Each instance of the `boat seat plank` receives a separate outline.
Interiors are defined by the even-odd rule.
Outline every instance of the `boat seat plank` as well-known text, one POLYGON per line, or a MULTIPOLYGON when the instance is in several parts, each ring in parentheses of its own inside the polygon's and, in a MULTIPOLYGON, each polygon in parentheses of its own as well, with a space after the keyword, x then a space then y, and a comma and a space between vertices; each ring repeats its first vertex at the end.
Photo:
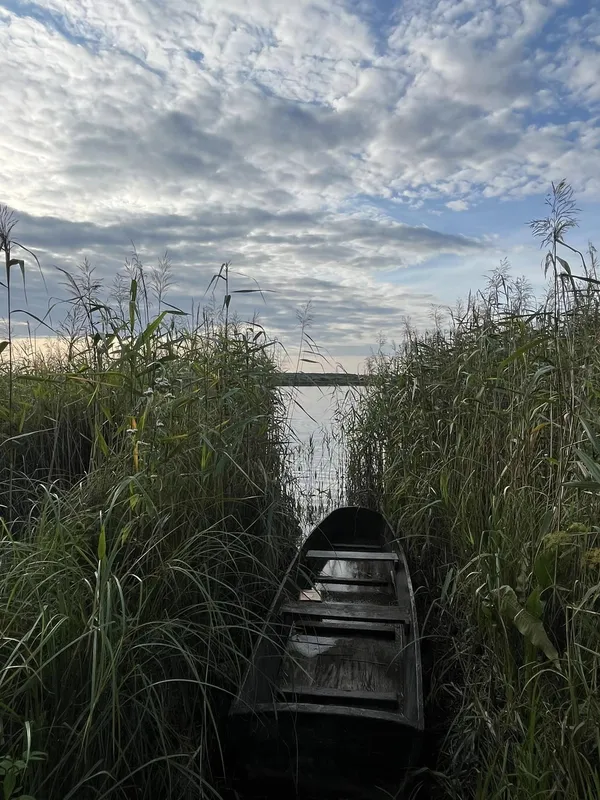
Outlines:
POLYGON ((314 589, 317 594, 306 596, 306 592, 297 599, 319 601, 329 603, 344 603, 358 605, 375 605, 388 606, 396 603, 396 597, 391 590, 391 586, 382 587, 370 586, 330 584, 322 584, 316 579, 314 589))
POLYGON ((306 601, 288 602, 282 606, 282 613, 297 616, 337 619, 349 619, 379 622, 410 622, 411 616, 409 609, 403 609, 396 605, 381 605, 357 603, 341 603, 313 601, 306 601))
MULTIPOLYGON (((325 715, 334 714, 338 716, 359 717, 394 722, 419 730, 423 729, 414 720, 406 718, 403 713, 355 706, 320 704, 316 703, 276 702, 269 703, 258 703, 251 711, 255 714, 285 714, 289 713, 296 714, 305 713, 319 715, 325 715)), ((240 713, 248 710, 235 708, 235 712, 240 713)))
POLYGON ((321 633, 330 632, 334 635, 336 634, 353 635, 351 634, 362 635, 367 634, 371 636, 395 637, 396 631, 394 623, 380 623, 366 622, 354 620, 333 620, 326 622, 319 620, 311 619, 309 620, 296 620, 294 624, 294 630, 299 631, 321 633))
POLYGON ((319 559, 338 560, 355 561, 364 560, 373 561, 382 561, 399 562, 398 554, 391 552, 374 552, 356 551, 334 550, 307 550, 306 557, 310 559, 319 559))
POLYGON ((292 687, 283 687, 278 690, 281 695, 288 696, 296 696, 309 697, 324 701, 329 700, 336 700, 353 705, 360 705, 364 703, 372 704, 385 705, 397 707, 399 704, 399 698, 396 692, 386 692, 340 689, 326 687, 306 686, 299 685, 292 687))
POLYGON ((362 586, 385 587, 389 585, 391 581, 382 580, 378 578, 360 578, 340 577, 328 575, 318 575, 315 579, 315 583, 330 584, 336 584, 356 586, 362 586))
POLYGON ((381 551, 381 545, 377 544, 362 544, 354 542, 350 542, 346 543, 339 542, 335 544, 335 549, 342 550, 349 550, 372 551, 381 551))

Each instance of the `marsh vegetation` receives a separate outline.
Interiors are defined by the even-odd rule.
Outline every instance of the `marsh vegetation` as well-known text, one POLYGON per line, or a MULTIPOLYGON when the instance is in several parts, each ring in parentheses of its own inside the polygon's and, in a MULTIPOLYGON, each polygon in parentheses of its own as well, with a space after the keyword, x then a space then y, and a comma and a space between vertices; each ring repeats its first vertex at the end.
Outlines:
MULTIPOLYGON (((408 329, 394 354, 371 359, 372 386, 342 396, 334 433, 297 448, 290 433, 290 402, 268 380, 277 367, 272 344, 260 326, 235 323, 229 315, 232 294, 225 271, 215 278, 226 300, 192 320, 166 302, 170 269, 146 270, 135 256, 107 297, 89 269, 66 277, 70 310, 54 351, 20 350, 10 337, 0 347, 0 495, 0 778, 6 799, 198 797, 219 795, 211 767, 219 764, 222 720, 271 597, 301 535, 301 525, 345 499, 384 510, 409 554, 419 603, 428 682, 428 726, 435 734, 435 756, 413 784, 441 797, 516 800, 550 797, 595 800, 600 796, 600 280, 595 249, 579 254, 568 242, 577 212, 569 187, 561 182, 549 197, 549 216, 531 224, 544 246, 550 293, 542 304, 504 268, 495 273, 486 290, 473 295, 428 333, 408 329), (314 458, 340 471, 338 485, 320 484, 314 458)), ((11 216, 5 211, 0 229, 10 320, 11 276, 36 265, 33 255, 16 247, 11 216)))
MULTIPOLYGON (((6 800, 29 795, 40 798, 128 798, 217 796, 208 765, 220 763, 220 724, 231 693, 238 684, 254 634, 260 627, 266 606, 300 535, 289 475, 287 409, 267 379, 275 367, 264 332, 256 326, 238 326, 218 310, 192 321, 167 304, 161 289, 168 272, 150 273, 134 258, 108 301, 90 269, 69 278, 70 312, 53 351, 37 351, 7 340, 0 376, 0 502, 2 506, 0 553, 0 780, 6 800)), ((9 215, 3 215, 8 292, 11 272, 17 267, 9 215)))
POLYGON ((600 280, 595 248, 582 255, 568 244, 568 233, 577 220, 572 191, 562 182, 549 197, 549 216, 531 224, 546 251, 544 266, 551 283, 547 300, 537 305, 523 280, 513 280, 504 268, 494 275, 488 287, 452 313, 450 323, 425 334, 410 330, 393 357, 374 359, 370 367, 376 381, 349 424, 349 491, 355 500, 382 507, 410 553, 422 611, 423 647, 429 658, 429 726, 438 728, 437 756, 431 765, 440 797, 521 800, 555 797, 592 800, 600 795, 600 280))

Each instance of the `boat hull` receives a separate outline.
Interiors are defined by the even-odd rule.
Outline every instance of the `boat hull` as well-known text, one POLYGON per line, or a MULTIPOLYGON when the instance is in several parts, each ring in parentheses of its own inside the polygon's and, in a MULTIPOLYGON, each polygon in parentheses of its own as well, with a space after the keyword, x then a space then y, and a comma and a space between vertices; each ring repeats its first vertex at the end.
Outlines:
POLYGON ((325 709, 308 711, 292 707, 287 712, 261 713, 254 716, 238 716, 231 730, 229 761, 232 766, 230 782, 242 798, 296 798, 306 800, 313 798, 337 800, 383 800, 400 791, 407 770, 418 761, 423 732, 393 721, 344 715, 336 712, 329 715, 325 709))
POLYGON ((403 783, 405 771, 418 759, 423 729, 420 653, 414 595, 402 547, 393 546, 394 535, 383 515, 357 507, 345 507, 330 514, 309 536, 291 567, 269 614, 229 717, 227 760, 229 781, 240 798, 361 798, 377 800, 396 794, 403 783))

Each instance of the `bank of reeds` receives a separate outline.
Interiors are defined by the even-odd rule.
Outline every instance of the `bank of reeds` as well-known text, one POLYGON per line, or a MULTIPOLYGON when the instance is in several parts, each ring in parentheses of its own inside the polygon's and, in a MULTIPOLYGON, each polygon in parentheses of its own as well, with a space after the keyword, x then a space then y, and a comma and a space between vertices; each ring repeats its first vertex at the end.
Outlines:
MULTIPOLYGON (((191 320, 165 302, 166 267, 152 276, 136 259, 108 301, 88 269, 79 279, 69 277, 71 312, 54 352, 16 351, 16 340, 6 345, 0 365, 0 501, 2 508, 0 547, 0 783, 6 800, 28 795, 44 800, 215 796, 211 763, 218 772, 221 725, 230 694, 239 681, 250 645, 298 536, 289 484, 286 408, 268 381, 273 367, 268 340, 258 326, 235 326, 228 317, 231 292, 227 283, 223 314, 191 320)), ((10 228, 3 241, 8 273, 19 268, 10 228)))
POLYGON ((435 784, 441 797, 519 800, 549 797, 594 800, 600 796, 600 339, 600 285, 594 248, 584 256, 570 249, 566 235, 575 220, 571 191, 563 182, 550 197, 550 216, 532 225, 549 251, 544 264, 552 281, 548 301, 535 306, 526 286, 500 269, 487 289, 452 314, 450 325, 425 335, 410 331, 393 358, 375 358, 371 369, 377 380, 350 424, 350 490, 356 500, 383 507, 409 552, 419 590, 423 643, 429 680, 428 725, 438 729, 435 784))

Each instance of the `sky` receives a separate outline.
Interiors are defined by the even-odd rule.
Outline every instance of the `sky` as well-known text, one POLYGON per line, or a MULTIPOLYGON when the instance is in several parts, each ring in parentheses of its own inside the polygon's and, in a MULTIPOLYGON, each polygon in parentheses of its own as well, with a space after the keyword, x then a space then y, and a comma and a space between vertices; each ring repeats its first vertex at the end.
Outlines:
MULTIPOLYGON (((220 263, 231 260, 234 289, 263 288, 268 294, 236 294, 232 304, 243 319, 258 311, 260 321, 292 351, 300 341, 298 314, 310 302, 310 335, 338 362, 351 369, 375 348, 380 337, 400 340, 406 318, 419 327, 430 325, 433 311, 484 285, 486 275, 507 258, 515 275, 525 275, 537 290, 542 288, 541 253, 526 223, 545 214, 544 197, 552 181, 569 180, 582 210, 573 242, 583 246, 595 236, 600 200, 600 7, 595 0, 198 0, 46 0, 0 0, 0 199, 19 216, 18 238, 38 255, 46 284, 29 258, 26 300, 16 304, 39 316, 53 305, 53 323, 60 317, 65 288, 60 268, 72 270, 87 257, 108 289, 133 246, 150 267, 168 250, 174 273, 168 299, 185 310, 206 302, 205 289, 220 263)), ((28 318, 22 313, 15 333, 28 318)))

